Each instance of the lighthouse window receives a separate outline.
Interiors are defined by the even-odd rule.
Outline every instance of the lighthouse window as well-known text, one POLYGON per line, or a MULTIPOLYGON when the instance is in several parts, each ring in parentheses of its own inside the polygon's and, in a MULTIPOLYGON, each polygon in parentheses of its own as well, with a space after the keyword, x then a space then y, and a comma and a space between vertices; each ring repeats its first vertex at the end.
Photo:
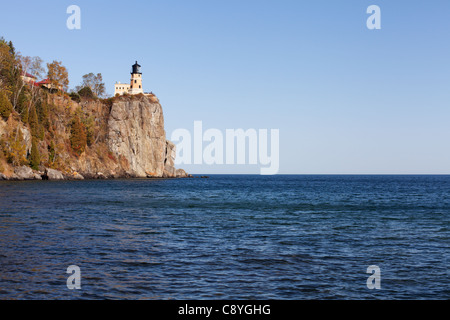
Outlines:
POLYGON ((141 88, 141 85, 139 85, 139 88, 141 88))
POLYGON ((137 80, 134 80, 134 83, 137 83, 137 80))

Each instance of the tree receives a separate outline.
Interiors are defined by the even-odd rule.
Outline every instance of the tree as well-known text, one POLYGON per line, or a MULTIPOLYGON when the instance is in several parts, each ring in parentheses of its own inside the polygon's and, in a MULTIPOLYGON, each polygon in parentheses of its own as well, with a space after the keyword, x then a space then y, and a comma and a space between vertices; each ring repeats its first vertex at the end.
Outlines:
POLYGON ((71 146, 74 151, 77 155, 81 155, 85 150, 87 142, 86 128, 80 119, 79 115, 75 115, 74 119, 72 121, 71 130, 71 134, 70 138, 71 146))
POLYGON ((93 92, 90 87, 86 86, 87 87, 84 87, 78 91, 78 95, 81 97, 88 99, 94 99, 95 97, 95 96, 93 92))
POLYGON ((22 122, 27 123, 28 121, 28 116, 30 107, 32 104, 32 95, 30 89, 27 87, 23 87, 18 96, 16 103, 16 111, 20 114, 22 122))
POLYGON ((2 37, 0 40, 0 88, 3 88, 4 84, 6 84, 6 72, 9 66, 9 61, 11 57, 9 50, 9 47, 6 42, 2 37))
POLYGON ((29 111, 29 123, 32 137, 37 138, 40 136, 40 129, 37 114, 36 109, 34 105, 32 105, 29 111))
POLYGON ((36 111, 38 118, 39 123, 43 126, 47 128, 49 127, 48 111, 48 107, 47 98, 46 100, 45 97, 37 100, 35 104, 36 111))
POLYGON ((9 135, 7 151, 7 157, 8 161, 14 166, 18 166, 22 165, 27 164, 26 153, 26 145, 23 139, 22 131, 20 129, 16 130, 13 129, 9 135))
POLYGON ((53 88, 62 90, 67 91, 67 90, 69 83, 68 77, 68 73, 67 69, 63 66, 62 67, 62 62, 54 61, 52 63, 48 63, 47 65, 48 73, 48 78, 50 81, 51 85, 53 88))
POLYGON ((2 116, 5 120, 8 119, 8 118, 11 113, 13 109, 13 107, 6 94, 4 91, 0 91, 0 116, 2 116))
POLYGON ((76 88, 77 92, 86 87, 89 87, 95 95, 96 96, 102 98, 105 94, 105 85, 103 81, 101 73, 99 73, 96 75, 92 74, 94 73, 91 73, 83 75, 82 79, 82 83, 78 86, 76 88))
POLYGON ((22 68, 20 61, 20 54, 15 54, 15 49, 11 41, 8 44, 4 39, 0 39, 0 87, 7 92, 11 102, 14 110, 16 110, 19 100, 21 94, 24 87, 24 84, 21 77, 23 73, 22 68))
POLYGON ((79 94, 76 92, 71 92, 69 95, 70 98, 74 101, 79 103, 81 102, 81 98, 79 94))
POLYGON ((32 145, 30 157, 30 165, 32 169, 37 170, 40 164, 40 154, 37 145, 38 144, 37 139, 33 137, 32 141, 32 145))
POLYGON ((21 63, 24 73, 28 73, 36 77, 37 78, 41 78, 44 74, 45 73, 45 69, 43 66, 43 61, 40 57, 36 56, 35 57, 25 56, 26 57, 21 57, 21 63))
POLYGON ((87 145, 90 146, 94 143, 95 124, 95 120, 93 116, 89 116, 91 117, 84 117, 84 119, 82 121, 85 126, 86 130, 87 145))
POLYGON ((55 145, 53 139, 48 147, 49 161, 50 165, 51 164, 55 161, 56 155, 55 145))

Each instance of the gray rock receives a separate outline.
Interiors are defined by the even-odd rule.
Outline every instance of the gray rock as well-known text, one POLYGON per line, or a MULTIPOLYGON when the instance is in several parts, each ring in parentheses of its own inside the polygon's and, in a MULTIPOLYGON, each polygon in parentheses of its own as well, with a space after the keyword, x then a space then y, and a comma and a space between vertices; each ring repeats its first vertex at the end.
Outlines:
POLYGON ((98 172, 95 176, 95 179, 107 179, 107 178, 102 172, 98 172))
POLYGON ((8 180, 8 178, 6 177, 7 176, 2 173, 0 173, 0 180, 8 180))
POLYGON ((30 167, 24 166, 20 166, 22 167, 16 167, 14 170, 15 175, 17 175, 19 181, 20 180, 33 180, 35 179, 35 175, 33 171, 30 167))
POLYGON ((159 103, 150 101, 145 97, 130 101, 120 100, 113 103, 108 120, 108 133, 107 144, 116 159, 121 159, 121 162, 126 163, 123 168, 128 175, 138 177, 145 177, 149 176, 160 177, 164 174, 164 169, 166 150, 166 143, 163 114, 161 105, 159 103))
POLYGON ((166 141, 165 157, 164 164, 164 170, 163 177, 167 177, 171 178, 172 177, 176 177, 175 159, 176 155, 176 147, 171 141, 167 140, 166 141))
POLYGON ((71 177, 75 180, 84 180, 84 177, 80 174, 78 173, 76 173, 71 177))
POLYGON ((177 169, 176 172, 176 177, 179 178, 183 178, 188 177, 188 174, 184 171, 186 170, 181 169, 177 169))
POLYGON ((10 177, 9 180, 14 181, 20 181, 25 180, 17 175, 18 174, 13 173, 10 177))
POLYGON ((48 168, 46 168, 45 175, 45 179, 52 180, 63 180, 65 179, 63 175, 60 171, 48 168))

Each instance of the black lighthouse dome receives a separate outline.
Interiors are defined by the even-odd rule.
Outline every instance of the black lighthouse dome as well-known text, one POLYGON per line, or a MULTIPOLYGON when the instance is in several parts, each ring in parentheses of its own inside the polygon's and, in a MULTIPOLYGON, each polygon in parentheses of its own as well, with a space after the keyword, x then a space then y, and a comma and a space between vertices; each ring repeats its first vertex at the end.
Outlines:
POLYGON ((141 65, 138 64, 137 61, 136 62, 132 67, 132 72, 130 73, 135 74, 142 74, 140 70, 141 66, 141 65))

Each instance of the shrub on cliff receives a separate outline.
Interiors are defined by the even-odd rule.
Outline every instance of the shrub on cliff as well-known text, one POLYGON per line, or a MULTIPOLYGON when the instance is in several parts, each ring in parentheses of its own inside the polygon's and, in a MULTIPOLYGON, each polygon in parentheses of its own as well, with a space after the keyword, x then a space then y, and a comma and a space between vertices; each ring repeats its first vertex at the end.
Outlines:
POLYGON ((90 87, 84 87, 78 91, 79 96, 86 99, 95 99, 96 97, 94 93, 92 91, 90 87))
POLYGON ((79 94, 76 92, 71 92, 69 95, 70 98, 74 101, 78 103, 82 102, 81 101, 81 98, 79 94))
POLYGON ((5 120, 8 119, 8 118, 12 111, 13 107, 5 92, 1 91, 0 94, 0 116, 2 116, 5 120))
POLYGON ((85 126, 80 119, 79 116, 75 116, 73 120, 72 119, 71 130, 70 141, 72 149, 77 155, 81 155, 85 150, 87 143, 87 137, 86 128, 85 126))

